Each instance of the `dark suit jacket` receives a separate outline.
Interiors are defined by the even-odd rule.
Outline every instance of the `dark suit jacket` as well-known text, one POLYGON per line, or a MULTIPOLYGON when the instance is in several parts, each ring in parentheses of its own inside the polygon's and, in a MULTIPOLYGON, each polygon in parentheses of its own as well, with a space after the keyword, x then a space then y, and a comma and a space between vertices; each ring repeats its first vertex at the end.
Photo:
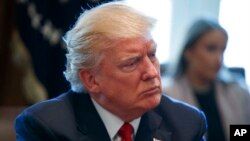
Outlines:
MULTIPOLYGON (((18 116, 15 123, 16 135, 18 141, 110 141, 109 135, 88 94, 77 94, 71 91, 70 91, 56 98, 34 105, 27 109, 18 116)), ((164 141, 201 141, 206 130, 206 122, 204 114, 200 111, 186 104, 163 95, 160 105, 153 110, 146 113, 142 116, 136 136, 134 141, 153 141, 153 138, 164 141)))

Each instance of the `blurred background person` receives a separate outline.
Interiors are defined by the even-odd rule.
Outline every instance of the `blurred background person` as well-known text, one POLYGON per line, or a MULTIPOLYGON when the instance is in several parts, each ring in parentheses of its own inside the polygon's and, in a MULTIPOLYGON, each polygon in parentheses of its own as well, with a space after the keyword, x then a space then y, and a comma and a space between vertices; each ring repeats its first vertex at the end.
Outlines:
POLYGON ((189 29, 186 36, 186 39, 178 56, 176 62, 172 62, 168 68, 170 72, 171 80, 165 89, 168 95, 186 102, 199 108, 205 112, 208 122, 208 130, 207 137, 208 141, 225 141, 229 140, 229 125, 234 124, 250 124, 250 113, 249 109, 250 105, 250 97, 249 92, 243 84, 241 78, 232 74, 223 64, 223 55, 227 45, 228 35, 226 31, 217 21, 203 18, 196 21, 189 29))

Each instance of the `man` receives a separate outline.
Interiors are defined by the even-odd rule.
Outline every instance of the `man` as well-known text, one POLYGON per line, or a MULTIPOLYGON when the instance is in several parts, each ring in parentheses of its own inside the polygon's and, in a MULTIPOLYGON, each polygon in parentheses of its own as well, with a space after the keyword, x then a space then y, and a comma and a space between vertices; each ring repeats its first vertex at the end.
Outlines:
POLYGON ((74 27, 69 31, 64 38, 68 48, 66 72, 64 72, 66 79, 70 82, 72 90, 56 98, 35 105, 25 111, 17 117, 15 125, 17 137, 17 140, 38 141, 99 141, 150 141, 154 140, 171 141, 198 141, 203 140, 203 136, 206 130, 206 122, 204 114, 200 111, 178 101, 162 95, 159 61, 156 57, 156 44, 151 35, 151 31, 155 21, 151 18, 136 10, 122 2, 111 2, 99 6, 83 13, 79 18, 74 27))

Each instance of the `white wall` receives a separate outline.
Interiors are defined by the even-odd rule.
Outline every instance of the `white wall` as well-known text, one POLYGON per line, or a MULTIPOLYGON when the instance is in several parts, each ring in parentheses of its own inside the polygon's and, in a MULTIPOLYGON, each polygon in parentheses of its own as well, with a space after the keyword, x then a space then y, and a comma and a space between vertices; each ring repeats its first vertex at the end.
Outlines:
POLYGON ((219 14, 220 0, 172 0, 172 15, 170 43, 170 58, 174 58, 175 55, 178 51, 178 49, 182 44, 183 39, 186 32, 186 30, 195 19, 202 17, 208 17, 217 19, 219 14))

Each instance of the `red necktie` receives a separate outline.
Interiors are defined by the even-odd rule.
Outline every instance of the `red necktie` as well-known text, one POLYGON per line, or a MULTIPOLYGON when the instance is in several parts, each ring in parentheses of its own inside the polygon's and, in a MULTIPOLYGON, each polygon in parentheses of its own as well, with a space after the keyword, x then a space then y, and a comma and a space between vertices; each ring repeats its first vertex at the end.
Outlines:
POLYGON ((122 140, 120 141, 132 141, 133 128, 129 123, 125 122, 121 128, 119 129, 118 134, 121 136, 122 140))

